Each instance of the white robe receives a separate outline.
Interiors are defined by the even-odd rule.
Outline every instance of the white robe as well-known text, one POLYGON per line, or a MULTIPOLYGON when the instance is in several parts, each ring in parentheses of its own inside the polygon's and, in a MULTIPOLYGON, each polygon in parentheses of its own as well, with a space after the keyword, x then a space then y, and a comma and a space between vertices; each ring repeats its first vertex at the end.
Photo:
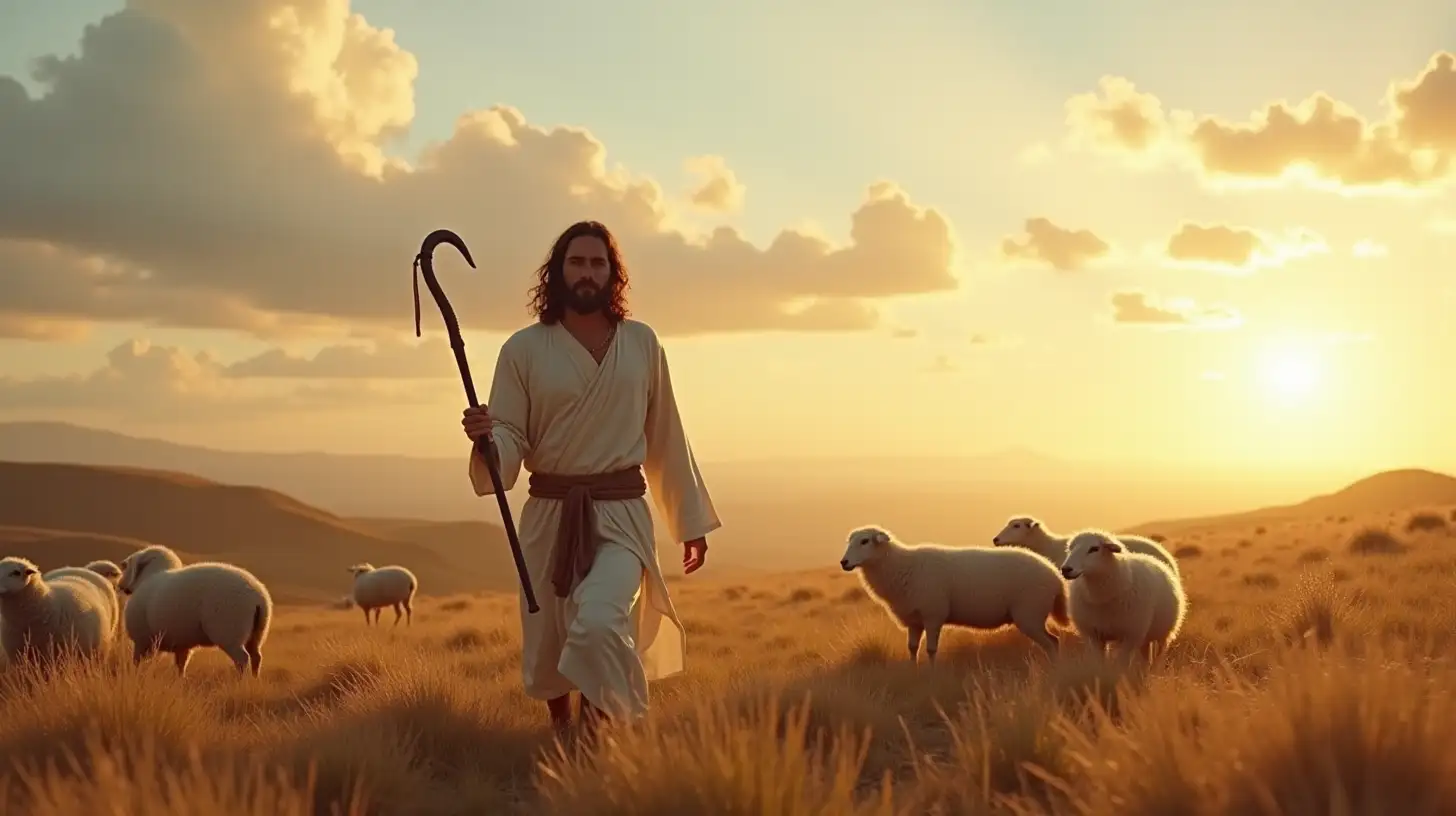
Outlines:
MULTIPOLYGON (((562 325, 535 323, 514 333, 501 347, 487 403, 503 487, 510 491, 522 470, 568 475, 605 473, 640 465, 673 542, 701 538, 721 526, 686 438, 672 388, 666 355, 653 329, 629 318, 622 322, 601 364, 562 325)), ((547 700, 577 689, 595 705, 613 714, 639 717, 647 710, 647 681, 673 675, 684 669, 686 637, 663 578, 654 539, 654 524, 645 499, 595 502, 599 533, 604 539, 590 573, 565 599, 555 597, 550 568, 562 506, 561 500, 529 497, 517 520, 518 536, 540 609, 528 615, 522 594, 523 679, 528 696, 547 700)), ((468 471, 477 496, 494 494, 487 467, 472 450, 468 471)))

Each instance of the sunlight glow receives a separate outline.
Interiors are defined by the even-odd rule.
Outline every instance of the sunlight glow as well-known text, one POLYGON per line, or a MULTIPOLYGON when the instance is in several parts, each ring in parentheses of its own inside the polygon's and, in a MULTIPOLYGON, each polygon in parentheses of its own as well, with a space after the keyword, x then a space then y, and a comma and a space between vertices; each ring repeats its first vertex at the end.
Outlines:
POLYGON ((1322 378, 1321 361, 1312 349, 1287 346, 1267 350, 1261 357, 1258 374, 1262 386, 1269 395, 1287 403, 1304 401, 1318 389, 1322 378))

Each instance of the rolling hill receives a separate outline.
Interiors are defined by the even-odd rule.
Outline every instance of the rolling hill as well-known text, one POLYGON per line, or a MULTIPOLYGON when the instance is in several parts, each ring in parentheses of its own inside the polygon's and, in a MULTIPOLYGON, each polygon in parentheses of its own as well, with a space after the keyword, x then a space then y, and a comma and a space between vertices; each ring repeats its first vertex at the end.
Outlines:
POLYGON ((434 547, 411 536, 428 532, 423 527, 399 528, 390 533, 369 529, 270 489, 222 484, 187 474, 145 469, 62 464, 0 462, 0 529, 0 540, 11 553, 28 556, 45 569, 101 558, 118 560, 143 543, 164 544, 194 559, 226 559, 252 570, 273 589, 279 601, 316 601, 337 598, 348 590, 347 566, 358 561, 406 564, 418 574, 424 594, 442 594, 512 587, 514 579, 508 549, 498 528, 492 541, 484 524, 467 546, 463 537, 438 539, 434 547))
POLYGON ((1456 505, 1456 476, 1423 469, 1401 469, 1381 472, 1356 481, 1340 489, 1295 503, 1262 508, 1238 513, 1156 521, 1134 526, 1139 531, 1172 533, 1231 525, 1265 523, 1299 519, 1346 515, 1368 515, 1456 505))

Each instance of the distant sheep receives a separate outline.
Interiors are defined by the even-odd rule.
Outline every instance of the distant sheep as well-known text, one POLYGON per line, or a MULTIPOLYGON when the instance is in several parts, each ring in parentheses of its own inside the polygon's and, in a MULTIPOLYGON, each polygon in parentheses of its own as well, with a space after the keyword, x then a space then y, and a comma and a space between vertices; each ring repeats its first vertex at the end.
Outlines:
POLYGON ((230 656, 241 676, 251 666, 252 675, 258 676, 262 660, 261 649, 267 637, 274 607, 268 589, 251 573, 230 563, 200 562, 185 566, 174 552, 165 546, 151 546, 132 554, 122 562, 121 591, 130 597, 123 616, 126 631, 134 646, 133 662, 138 663, 159 650, 172 653, 180 676, 184 676, 193 648, 215 646, 230 656))
MULTIPOLYGON (((1056 534, 1037 518, 1028 516, 1010 518, 1003 530, 992 539, 994 545, 1000 547, 1013 546, 1022 547, 1042 556, 1059 568, 1067 556, 1071 536, 1056 534)), ((1127 550, 1151 556, 1163 562, 1178 576, 1180 572, 1176 558, 1158 542, 1146 537, 1132 534, 1118 534, 1117 538, 1127 550)))
POLYGON ((1186 614, 1187 599, 1179 578, 1161 561, 1146 554, 1128 551, 1115 535, 1102 530, 1088 529, 1073 535, 1061 573, 1070 583, 1069 603, 1072 622, 1094 651, 1102 655, 1109 643, 1116 643, 1128 662, 1140 651, 1145 661, 1165 651, 1178 635, 1186 614))
POLYGON ((122 575, 122 570, 118 565, 109 560, 102 559, 90 562, 84 567, 106 578, 114 585, 118 583, 122 575))
POLYGON ((981 629, 996 629, 1009 622, 1049 654, 1055 654, 1060 643, 1045 625, 1049 617, 1064 625, 1068 622, 1067 588, 1054 566, 1033 554, 1021 549, 955 548, 927 544, 909 545, 899 541, 883 527, 869 526, 851 531, 841 565, 844 571, 858 570, 867 590, 907 632, 910 661, 915 662, 923 633, 929 662, 935 663, 942 626, 948 624, 981 629))
POLYGON ((355 605, 362 609, 367 627, 370 623, 370 613, 373 612, 373 623, 377 624, 383 607, 391 606, 396 616, 394 625, 399 625, 402 608, 407 627, 412 625, 412 601, 418 587, 416 576, 405 567, 394 565, 376 568, 365 562, 348 567, 348 571, 354 575, 354 584, 351 597, 355 605))
POLYGON ((109 651, 116 631, 114 615, 117 605, 114 587, 94 573, 88 578, 64 569, 49 578, 41 575, 35 564, 21 557, 8 557, 0 561, 0 646, 12 664, 37 660, 49 663, 66 651, 84 657, 102 657, 109 651))

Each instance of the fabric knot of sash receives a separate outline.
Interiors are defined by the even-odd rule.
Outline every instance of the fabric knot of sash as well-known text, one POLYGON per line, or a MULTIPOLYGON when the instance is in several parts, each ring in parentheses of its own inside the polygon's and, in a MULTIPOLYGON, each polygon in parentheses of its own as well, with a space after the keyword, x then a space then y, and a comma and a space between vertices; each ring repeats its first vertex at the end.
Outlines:
POLYGON ((591 570, 601 539, 596 522, 595 502, 642 498, 647 488, 640 466, 625 469, 602 474, 572 475, 532 473, 529 482, 529 496, 562 501, 561 517, 551 561, 551 575, 556 597, 567 598, 572 588, 591 570))

